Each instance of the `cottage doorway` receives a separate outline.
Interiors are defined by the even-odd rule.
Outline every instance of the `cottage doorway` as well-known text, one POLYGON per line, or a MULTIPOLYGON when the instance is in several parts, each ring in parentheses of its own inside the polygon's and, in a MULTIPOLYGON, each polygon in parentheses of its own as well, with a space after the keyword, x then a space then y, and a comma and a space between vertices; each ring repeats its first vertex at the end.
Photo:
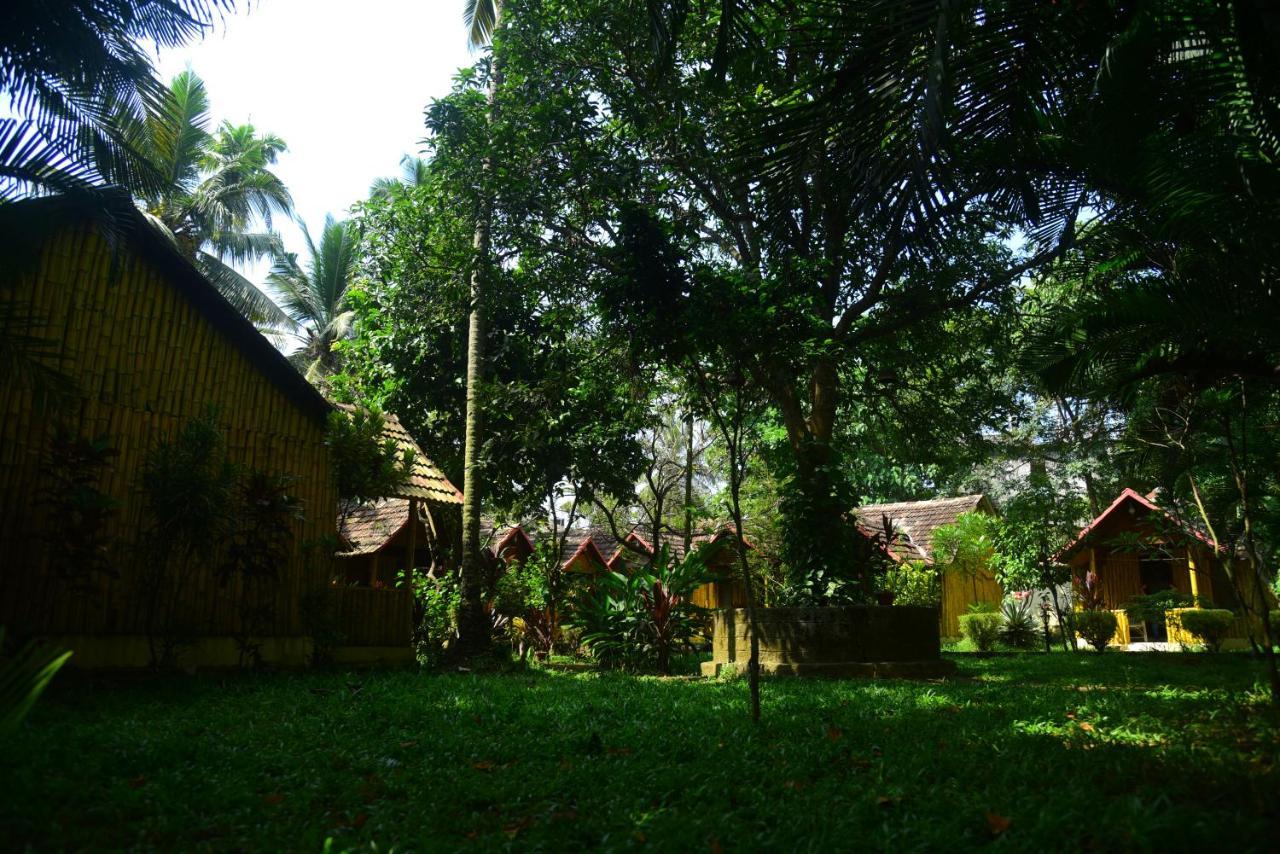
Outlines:
MULTIPOLYGON (((1172 561, 1166 558, 1156 558, 1154 559, 1142 559, 1139 566, 1140 574, 1141 594, 1148 595, 1174 588, 1172 561)), ((1167 642, 1168 638, 1165 619, 1147 620, 1145 624, 1148 640, 1158 642, 1167 642)))

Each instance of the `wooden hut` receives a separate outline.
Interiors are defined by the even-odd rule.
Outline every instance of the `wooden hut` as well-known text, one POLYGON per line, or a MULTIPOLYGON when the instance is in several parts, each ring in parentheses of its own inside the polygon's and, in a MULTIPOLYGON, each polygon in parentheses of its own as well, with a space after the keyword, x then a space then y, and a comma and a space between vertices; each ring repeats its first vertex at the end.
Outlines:
MULTIPOLYGON (((933 535, 938 528, 955 523, 961 514, 974 512, 995 515, 995 508, 984 494, 921 501, 866 505, 856 510, 857 523, 863 532, 886 538, 885 519, 889 522, 893 536, 887 545, 890 556, 897 561, 919 560, 928 565, 935 565, 936 557, 933 548, 933 535)), ((1004 592, 989 570, 981 569, 970 573, 940 572, 939 580, 941 633, 943 637, 959 637, 959 617, 967 612, 971 604, 983 602, 1000 604, 1004 592)))
MULTIPOLYGON (((562 571, 592 577, 607 571, 627 572, 653 555, 655 550, 649 540, 634 526, 619 542, 608 529, 591 526, 575 528, 565 534, 560 558, 562 571)), ((736 550, 728 547, 734 542, 734 533, 729 527, 717 530, 701 532, 692 536, 692 548, 700 551, 714 579, 695 590, 692 600, 695 605, 707 608, 746 607, 745 586, 739 577, 736 550)), ((498 534, 491 552, 509 567, 526 559, 534 550, 534 543, 521 525, 514 525, 498 534)), ((678 562, 685 558, 684 538, 682 532, 663 532, 661 541, 668 549, 672 560, 678 562)))
POLYGON ((324 439, 330 406, 267 340, 122 195, 96 204, 96 211, 67 198, 44 198, 5 205, 0 213, 6 241, 25 240, 30 264, 8 258, 0 301, 7 324, 2 334, 36 336, 41 361, 68 382, 28 381, 9 372, 0 377, 0 623, 16 634, 56 637, 76 652, 72 662, 81 666, 144 666, 150 661, 148 618, 156 592, 143 543, 147 520, 140 472, 149 453, 196 417, 215 412, 230 460, 245 469, 286 476, 305 513, 292 532, 287 558, 270 577, 254 583, 253 626, 247 626, 243 579, 220 574, 205 555, 184 568, 166 605, 169 624, 182 626, 182 665, 230 665, 243 659, 245 634, 257 634, 255 655, 274 663, 303 663, 309 649, 301 603, 306 592, 326 584, 330 571, 328 554, 303 547, 332 537, 336 498, 324 439), (82 532, 89 511, 101 528, 102 544, 94 553, 95 570, 71 580, 55 569, 57 550, 82 532), (76 484, 101 499, 97 511, 83 507, 68 514, 64 499, 76 484), (97 439, 104 464, 95 467, 66 448, 97 439))
POLYGON ((384 413, 384 436, 394 442, 399 450, 413 452, 413 463, 410 476, 394 495, 373 504, 341 508, 339 515, 339 549, 336 555, 335 579, 338 583, 376 588, 390 588, 396 584, 398 574, 406 570, 428 570, 439 561, 441 550, 439 543, 440 531, 436 516, 440 510, 462 506, 462 494, 420 448, 393 413, 384 413))
MULTIPOLYGON (((1175 618, 1156 622, 1131 624, 1123 608, 1135 596, 1174 590, 1197 598, 1206 606, 1238 611, 1242 594, 1253 604, 1253 590, 1236 591, 1227 573, 1228 554, 1215 547, 1206 533, 1187 520, 1158 506, 1153 497, 1126 488, 1104 511, 1082 528, 1076 538, 1059 552, 1058 559, 1070 567, 1076 584, 1082 585, 1090 571, 1095 572, 1105 607, 1116 612, 1119 625, 1114 642, 1123 645, 1136 641, 1190 640, 1181 634, 1175 618)), ((1247 633, 1245 624, 1239 619, 1228 636, 1242 640, 1247 633)))

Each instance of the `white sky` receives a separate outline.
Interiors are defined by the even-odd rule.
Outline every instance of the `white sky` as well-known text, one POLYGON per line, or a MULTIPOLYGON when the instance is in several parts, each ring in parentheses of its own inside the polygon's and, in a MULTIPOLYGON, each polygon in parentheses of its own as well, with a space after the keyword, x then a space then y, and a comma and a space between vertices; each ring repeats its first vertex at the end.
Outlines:
MULTIPOLYGON (((424 135, 423 110, 431 99, 448 93, 455 70, 475 60, 468 50, 461 0, 365 0, 360 4, 335 0, 251 0, 203 41, 160 53, 157 74, 166 81, 188 65, 207 83, 213 121, 248 122, 282 137, 290 148, 280 159, 276 170, 294 197, 296 213, 317 239, 327 212, 341 219, 349 205, 366 197, 370 183, 377 177, 398 175, 401 155, 419 152, 424 135)), ((275 221, 288 250, 306 258, 301 232, 293 223, 275 221)), ((270 266, 266 262, 244 272, 261 285, 270 266)))

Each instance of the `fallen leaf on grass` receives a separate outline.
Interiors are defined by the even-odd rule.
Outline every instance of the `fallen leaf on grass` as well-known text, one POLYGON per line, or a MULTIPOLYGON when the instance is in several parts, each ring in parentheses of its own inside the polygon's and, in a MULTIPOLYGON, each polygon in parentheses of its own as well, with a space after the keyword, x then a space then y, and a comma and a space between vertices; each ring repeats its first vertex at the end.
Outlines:
POLYGON ((407 749, 415 747, 419 744, 418 740, 408 740, 404 741, 400 741, 398 746, 402 749, 407 749))
POLYGON ((486 760, 474 761, 471 766, 477 770, 488 771, 493 768, 493 762, 486 760))
POLYGON ((986 811, 985 816, 988 827, 992 835, 999 835, 1008 830, 1012 823, 1011 819, 997 813, 986 811))
POLYGON ((638 843, 642 844, 647 842, 647 835, 642 831, 637 830, 633 834, 633 839, 638 843))
POLYGON ((877 805, 883 808, 891 808, 898 802, 899 798, 885 795, 881 795, 876 798, 877 805))
POLYGON ((284 796, 279 793, 272 793, 261 796, 265 805, 274 806, 279 804, 284 800, 284 796))
POLYGON ((359 829, 364 826, 368 819, 368 814, 361 812, 352 820, 351 825, 354 829, 359 829))
POLYGON ((629 756, 633 754, 633 749, 629 747, 619 747, 617 748, 609 748, 608 753, 613 756, 624 757, 629 756))
POLYGON ((1095 731, 1093 725, 1087 722, 1079 722, 1079 727, 1082 731, 1089 732, 1095 731))
POLYGON ((128 781, 128 786, 132 789, 139 789, 148 783, 147 778, 141 775, 128 781))
POLYGON ((709 843, 709 848, 710 854, 723 854, 723 848, 719 839, 715 837, 712 837, 709 843))
POLYGON ((783 783, 783 787, 795 791, 801 791, 805 786, 804 781, 788 780, 783 783))
POLYGON ((559 769, 563 771, 568 771, 572 769, 572 764, 567 757, 562 757, 559 762, 559 769))
POLYGON ((843 736, 843 731, 839 727, 833 726, 828 726, 826 732, 826 736, 828 740, 834 742, 840 740, 843 736))
POLYGON ((525 816, 519 820, 504 827, 503 832, 510 838, 515 838, 518 834, 532 825, 533 821, 532 816, 525 816))

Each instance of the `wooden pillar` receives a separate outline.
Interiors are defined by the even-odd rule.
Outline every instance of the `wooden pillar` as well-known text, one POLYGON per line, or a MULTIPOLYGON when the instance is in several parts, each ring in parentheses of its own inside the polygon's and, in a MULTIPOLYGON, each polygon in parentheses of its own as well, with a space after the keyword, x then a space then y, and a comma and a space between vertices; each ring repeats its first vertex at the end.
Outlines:
POLYGON ((1193 597, 1198 597, 1199 593, 1198 573, 1192 549, 1188 546, 1185 550, 1186 556, 1186 562, 1189 578, 1190 592, 1193 597))
POLYGON ((418 502, 417 498, 410 498, 408 506, 409 523, 408 546, 408 557, 406 569, 406 580, 410 589, 414 588, 413 584, 417 542, 418 522, 418 502))

